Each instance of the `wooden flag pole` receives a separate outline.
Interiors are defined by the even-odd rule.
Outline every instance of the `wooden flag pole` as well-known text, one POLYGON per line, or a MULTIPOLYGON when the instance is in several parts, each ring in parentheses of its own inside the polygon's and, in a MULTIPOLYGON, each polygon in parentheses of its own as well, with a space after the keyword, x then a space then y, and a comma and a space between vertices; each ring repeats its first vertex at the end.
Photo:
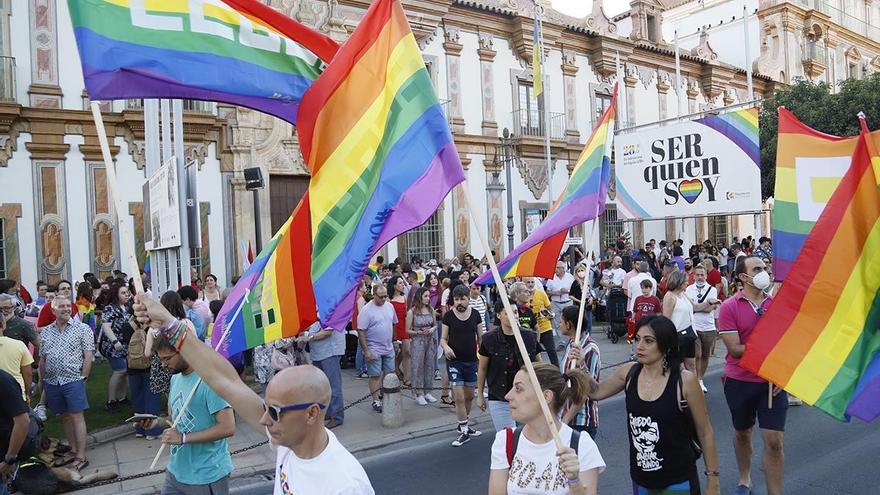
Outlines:
MULTIPOLYGON (((526 348, 516 319, 511 308, 507 291, 487 241, 481 229, 477 228, 477 234, 487 258, 498 291, 508 319, 514 330, 514 336, 523 361, 543 414, 555 441, 557 449, 565 447, 562 442, 551 411, 545 399, 539 382, 535 373, 531 359, 526 348)), ((467 180, 462 185, 466 206, 474 222, 479 225, 480 221, 477 217, 467 185, 467 180)))
POLYGON ((115 206, 122 258, 127 261, 131 267, 135 267, 133 280, 137 295, 145 292, 140 274, 140 267, 137 262, 133 239, 125 212, 127 212, 120 193, 115 167, 113 163, 105 128, 98 102, 92 101, 90 105, 95 123, 107 177, 107 187, 111 202, 115 206))
MULTIPOLYGON (((228 335, 231 327, 231 322, 234 322, 238 317, 249 296, 250 291, 246 287, 244 296, 241 303, 238 307, 230 320, 230 324, 224 325, 224 331, 219 340, 214 350, 218 351, 228 335)), ((176 428, 183 416, 183 415, 202 381, 202 377, 199 377, 187 397, 172 424, 170 428, 176 428)), ((166 444, 162 443, 155 456, 149 468, 150 470, 154 469, 160 457, 164 451, 166 444)))
MULTIPOLYGON (((590 269, 589 264, 594 252, 595 235, 597 230, 598 218, 598 207, 597 214, 593 221, 589 243, 589 247, 586 259, 588 272, 582 284, 582 292, 579 310, 579 314, 574 343, 579 344, 581 339, 581 335, 585 311, 586 302, 588 298, 590 269)), ((571 365, 571 369, 577 368, 577 361, 572 361, 571 365)), ((575 272, 578 270, 575 267, 575 272)))

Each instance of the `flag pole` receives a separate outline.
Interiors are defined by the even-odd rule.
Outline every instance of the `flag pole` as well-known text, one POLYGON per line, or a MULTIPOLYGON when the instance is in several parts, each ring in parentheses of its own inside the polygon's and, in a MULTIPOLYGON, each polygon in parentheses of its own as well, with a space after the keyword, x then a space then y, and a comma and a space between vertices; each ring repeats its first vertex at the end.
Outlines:
POLYGON ((681 76, 680 50, 677 28, 674 32, 675 67, 675 84, 677 103, 677 116, 681 117, 683 109, 682 99, 681 76))
POLYGON ((130 267, 134 268, 133 281, 137 295, 145 292, 140 274, 140 267, 137 262, 132 234, 129 227, 128 220, 121 195, 103 120, 100 107, 98 102, 92 101, 90 105, 101 149, 107 177, 107 187, 111 202, 115 207, 120 241, 120 247, 122 251, 122 259, 126 260, 130 267))
MULTIPOLYGON (((224 331, 214 349, 216 353, 219 350, 228 335, 233 322, 237 319, 249 296, 250 290, 245 287, 245 292, 241 302, 232 317, 224 327, 224 331)), ((202 382, 202 378, 198 377, 189 394, 180 409, 170 428, 176 428, 183 416, 197 389, 202 382)), ((154 469, 166 446, 166 444, 162 442, 149 468, 150 470, 154 469)))
MULTIPOLYGON (((507 291, 494 258, 490 255, 487 260, 507 317, 514 331, 514 337, 528 375, 545 419, 558 449, 566 447, 562 442, 552 414, 543 394, 542 389, 535 373, 534 368, 522 337, 519 326, 511 308, 507 291)), ((480 221, 477 217, 466 180, 462 189, 464 195, 465 203, 471 217, 475 224, 479 225, 480 221)), ((483 232, 479 227, 476 231, 485 253, 490 253, 490 248, 483 232)))
POLYGON ((753 100, 753 86, 752 65, 751 61, 748 19, 747 7, 744 3, 743 8, 743 24, 745 44, 745 58, 747 78, 747 86, 748 100, 753 100))
MULTIPOLYGON (((577 325, 574 343, 580 345, 582 327, 586 309, 585 308, 586 302, 588 299, 587 295, 589 292, 589 285, 588 284, 590 273, 587 274, 582 284, 582 292, 577 325)), ((588 272, 589 272, 589 264, 594 251, 595 236, 597 229, 599 209, 597 205, 596 215, 593 220, 593 224, 590 237, 588 251, 586 259, 587 267, 588 272)), ((577 362, 572 360, 571 367, 573 369, 577 367, 577 362)))
POLYGON ((541 62, 541 96, 543 100, 544 130, 544 138, 545 156, 547 172, 548 209, 552 206, 554 199, 552 181, 553 177, 551 151, 550 144, 550 135, 552 127, 550 119, 549 104, 549 100, 547 96, 547 73, 545 65, 544 44, 543 15, 543 6, 539 4, 540 0, 535 0, 535 15, 538 21, 539 33, 539 39, 532 42, 539 43, 539 55, 541 62))

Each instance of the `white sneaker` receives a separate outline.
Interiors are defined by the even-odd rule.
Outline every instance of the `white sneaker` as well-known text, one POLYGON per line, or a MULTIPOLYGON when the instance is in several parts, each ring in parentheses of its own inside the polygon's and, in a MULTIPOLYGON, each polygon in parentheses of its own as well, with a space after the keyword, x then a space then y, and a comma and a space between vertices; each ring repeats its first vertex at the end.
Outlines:
POLYGON ((433 403, 431 404, 438 402, 438 399, 437 399, 430 394, 426 394, 425 393, 424 398, 428 403, 433 403))
POLYGON ((45 422, 47 419, 47 415, 46 406, 43 404, 38 404, 38 405, 34 410, 35 415, 40 419, 40 420, 45 422))
POLYGON ((425 397, 423 396, 418 396, 416 399, 416 401, 419 405, 424 406, 425 406, 428 404, 425 397))
POLYGON ((801 406, 805 403, 799 398, 789 394, 788 399, 788 404, 791 406, 801 406))
POLYGON ((699 383, 703 393, 707 393, 708 391, 707 387, 705 386, 703 380, 699 380, 699 383))
POLYGON ((453 441, 451 445, 454 447, 458 447, 461 446, 470 441, 470 436, 465 432, 460 432, 460 433, 456 440, 453 441))
POLYGON ((482 433, 481 431, 477 430, 474 429, 469 426, 468 425, 467 434, 472 437, 477 437, 481 435, 482 433))

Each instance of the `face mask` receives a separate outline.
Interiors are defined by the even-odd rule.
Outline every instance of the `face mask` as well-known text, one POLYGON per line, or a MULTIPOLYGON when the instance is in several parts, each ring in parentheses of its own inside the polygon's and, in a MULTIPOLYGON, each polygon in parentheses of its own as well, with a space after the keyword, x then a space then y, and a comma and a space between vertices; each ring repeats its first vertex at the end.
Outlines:
POLYGON ((268 427, 264 426, 264 427, 268 442, 268 444, 267 444, 269 448, 273 453, 277 451, 277 445, 276 445, 272 442, 272 438, 268 429, 268 427))
POLYGON ((759 290, 763 291, 770 287, 771 283, 770 276, 768 272, 764 271, 752 277, 752 284, 759 290))
POLYGON ((702 289, 705 285, 705 281, 696 281, 696 283, 695 284, 698 289, 702 289))

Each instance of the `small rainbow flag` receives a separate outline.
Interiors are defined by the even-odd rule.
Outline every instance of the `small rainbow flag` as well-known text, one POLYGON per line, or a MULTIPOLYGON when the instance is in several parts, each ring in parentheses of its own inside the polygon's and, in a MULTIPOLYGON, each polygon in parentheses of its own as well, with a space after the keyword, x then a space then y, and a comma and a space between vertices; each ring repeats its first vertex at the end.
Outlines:
POLYGON ((378 0, 371 5, 363 19, 323 73, 303 96, 296 124, 303 155, 311 170, 309 189, 311 212, 311 239, 313 247, 311 275, 319 313, 325 327, 343 329, 353 313, 355 291, 371 259, 379 248, 399 235, 424 223, 436 210, 452 187, 464 180, 464 172, 444 114, 440 106, 417 43, 398 0, 378 0))
POLYGON ((228 325, 229 332, 219 352, 227 357, 264 343, 299 334, 317 320, 314 297, 310 281, 310 245, 308 192, 300 202, 291 216, 252 263, 230 293, 218 314, 212 336, 212 346, 216 348, 228 325), (245 305, 235 321, 227 321, 241 304, 245 305), (248 300, 244 301, 246 289, 250 291, 248 300))
MULTIPOLYGON (((781 106, 778 110, 778 128, 775 191, 772 220, 773 240, 773 273, 777 282, 785 280, 815 223, 849 166, 858 137, 840 137, 821 133, 802 123, 787 109, 781 106)), ((880 131, 874 131, 871 135, 876 143, 880 143, 880 131)))
POLYGON ((862 132, 857 141, 849 168, 813 227, 769 311, 762 317, 747 344, 741 365, 783 388, 839 420, 847 420, 851 415, 869 422, 880 414, 880 394, 870 393, 880 388, 880 261, 880 249, 880 175, 876 176, 872 164, 880 173, 880 160, 875 143, 862 120, 862 132))
POLYGON ((132 98, 182 98, 225 102, 245 106, 271 114, 290 122, 294 121, 299 103, 305 91, 321 73, 323 62, 331 60, 339 46, 335 42, 255 0, 67 0, 80 55, 86 88, 92 100, 106 100, 132 98))
MULTIPOLYGON (((602 116, 574 166, 568 183, 561 193, 543 222, 518 246, 497 265, 502 278, 518 276, 536 276, 546 278, 552 276, 569 228, 595 218, 603 213, 610 174, 610 155, 612 147, 617 91, 615 86, 611 103, 602 116)), ((481 284, 493 284, 491 272, 485 272, 475 282, 481 284)))

